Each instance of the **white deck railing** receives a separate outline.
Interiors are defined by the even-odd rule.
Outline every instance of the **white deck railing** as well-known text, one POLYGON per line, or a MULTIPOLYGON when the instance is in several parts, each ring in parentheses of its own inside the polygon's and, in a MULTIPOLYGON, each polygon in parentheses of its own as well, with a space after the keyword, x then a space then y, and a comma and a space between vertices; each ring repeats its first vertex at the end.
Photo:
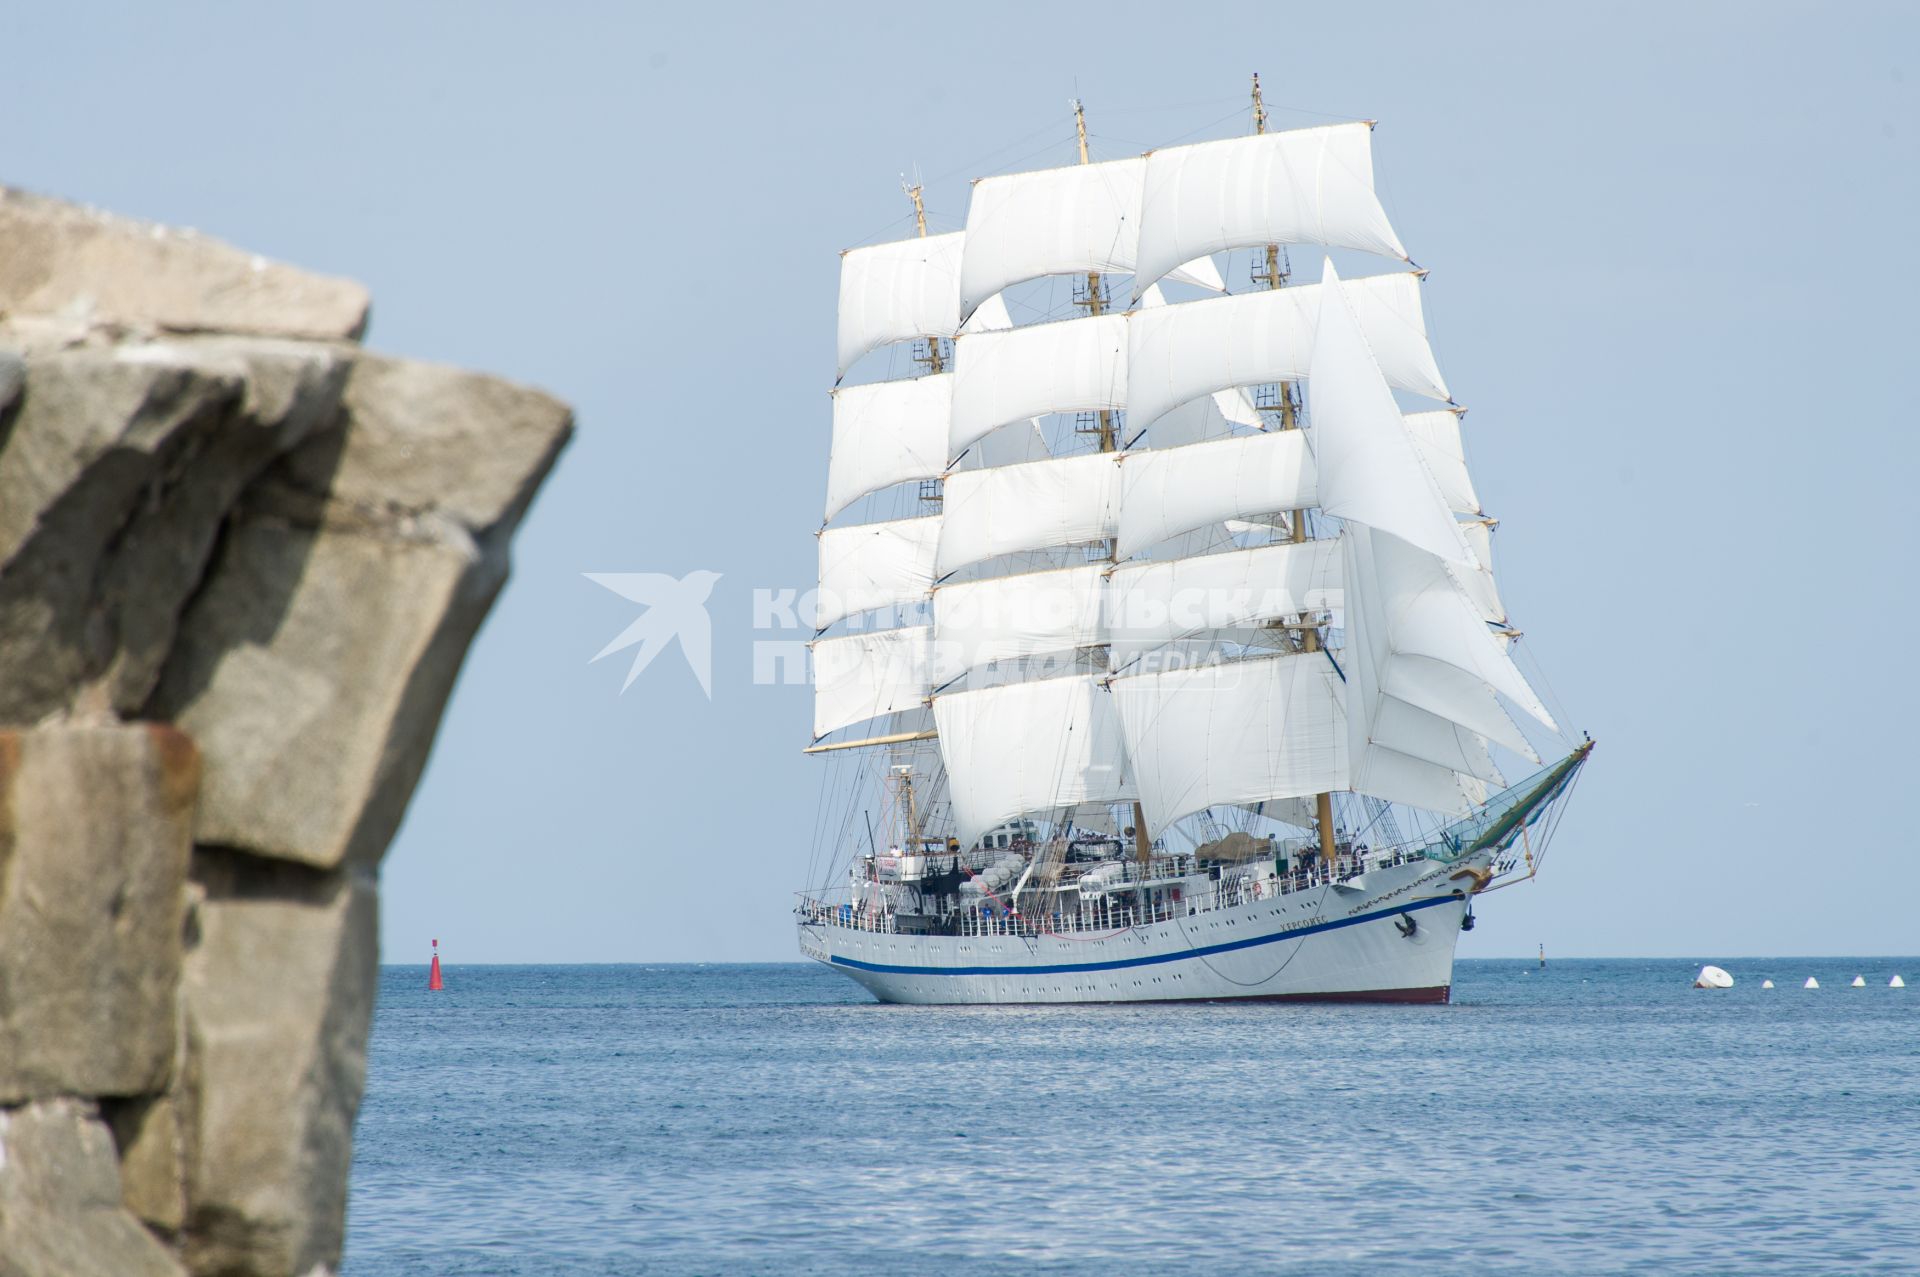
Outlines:
MULTIPOLYGON (((986 899, 961 906, 956 920, 950 913, 932 934, 975 936, 1102 935, 1185 916, 1194 916, 1351 879, 1365 873, 1425 859, 1418 851, 1392 849, 1337 857, 1331 871, 1319 864, 1287 873, 1215 879, 1199 892, 1188 893, 1181 884, 1149 888, 1151 897, 1143 908, 1139 883, 1194 873, 1191 856, 1155 857, 1143 879, 1136 864, 1125 864, 1120 875, 1106 880, 1107 892, 1073 910, 1057 910, 1043 916, 1010 910, 1004 902, 986 899)), ((803 922, 860 931, 900 934, 899 916, 893 911, 845 902, 832 903, 802 893, 796 912, 803 922)))

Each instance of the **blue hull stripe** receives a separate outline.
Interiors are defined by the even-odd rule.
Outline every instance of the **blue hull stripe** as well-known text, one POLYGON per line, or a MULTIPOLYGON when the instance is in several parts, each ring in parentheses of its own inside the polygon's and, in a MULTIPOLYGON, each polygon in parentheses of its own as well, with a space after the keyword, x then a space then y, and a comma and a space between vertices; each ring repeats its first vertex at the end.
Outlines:
POLYGON ((1062 975, 1156 965, 1236 951, 1299 938, 1389 918, 1440 905, 1458 903, 1452 895, 1424 899, 1346 919, 1180 951, 1084 964, 1007 966, 930 967, 872 963, 832 954, 830 963, 865 971, 896 975, 965 976, 988 975, 1062 975))

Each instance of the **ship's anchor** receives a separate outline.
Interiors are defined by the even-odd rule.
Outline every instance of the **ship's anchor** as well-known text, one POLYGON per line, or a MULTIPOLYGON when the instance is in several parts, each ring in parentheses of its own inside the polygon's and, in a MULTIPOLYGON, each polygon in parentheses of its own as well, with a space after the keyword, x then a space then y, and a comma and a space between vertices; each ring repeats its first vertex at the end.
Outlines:
POLYGON ((1396 927, 1404 938, 1410 939, 1417 933, 1419 923, 1406 912, 1402 912, 1399 918, 1395 920, 1396 927))

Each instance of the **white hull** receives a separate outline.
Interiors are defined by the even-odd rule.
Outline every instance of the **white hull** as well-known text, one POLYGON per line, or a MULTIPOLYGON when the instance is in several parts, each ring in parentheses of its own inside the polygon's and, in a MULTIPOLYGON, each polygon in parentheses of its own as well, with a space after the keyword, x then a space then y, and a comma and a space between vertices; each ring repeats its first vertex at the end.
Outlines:
POLYGON ((1449 1000, 1455 947, 1469 902, 1459 893, 1472 882, 1454 878, 1463 868, 1485 869, 1490 857, 1483 852, 1449 864, 1427 861, 1378 870, 1337 886, 1320 886, 1103 934, 994 934, 955 936, 893 933, 801 922, 801 951, 857 980, 884 1002, 923 1004, 1095 1003, 1242 999, 1443 1002, 1449 1000))

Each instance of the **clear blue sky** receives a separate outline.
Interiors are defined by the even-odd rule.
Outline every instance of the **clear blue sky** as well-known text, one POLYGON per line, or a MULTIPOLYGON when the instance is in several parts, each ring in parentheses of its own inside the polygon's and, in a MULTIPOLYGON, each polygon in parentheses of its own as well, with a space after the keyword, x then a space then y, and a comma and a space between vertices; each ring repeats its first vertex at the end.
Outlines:
POLYGON ((783 960, 796 956, 787 909, 808 857, 821 771, 797 752, 809 733, 806 689, 750 685, 751 587, 808 584, 824 475, 837 253, 901 217, 900 171, 919 165, 938 224, 960 224, 970 175, 1070 161, 1067 97, 1084 97, 1100 156, 1242 130, 1247 73, 1261 70, 1281 126, 1370 116, 1383 198, 1402 239, 1432 274, 1425 296, 1441 366, 1464 404, 1480 495, 1503 520, 1499 565, 1505 597, 1563 705, 1602 742, 1539 883, 1491 898, 1461 954, 1726 955, 1920 952, 1920 870, 1903 815, 1914 786, 1914 435, 1907 391, 1917 335, 1907 250, 1920 206, 1920 9, 1904 5, 871 6, 332 4, 322 6, 19 4, 0 11, 7 74, 0 180, 202 230, 288 261, 365 280, 375 294, 372 346, 538 383, 577 405, 581 430, 517 540, 515 577, 473 650, 428 772, 384 872, 385 958, 422 961, 435 934, 454 961, 783 960), (634 613, 582 572, 718 570, 713 702, 671 656, 619 697, 622 661, 586 662, 634 613))

